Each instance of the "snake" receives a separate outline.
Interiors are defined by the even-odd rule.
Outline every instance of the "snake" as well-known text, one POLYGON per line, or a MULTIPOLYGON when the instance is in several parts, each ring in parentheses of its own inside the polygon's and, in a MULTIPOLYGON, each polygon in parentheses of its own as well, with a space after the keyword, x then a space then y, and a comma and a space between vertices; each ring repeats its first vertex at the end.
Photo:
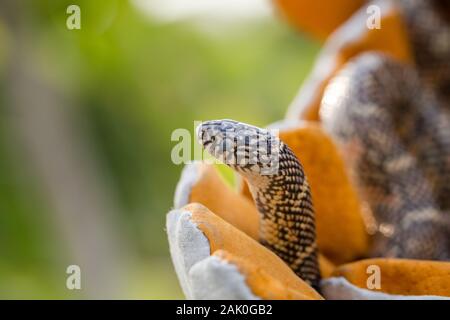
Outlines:
POLYGON ((280 140, 275 132, 232 120, 225 119, 202 122, 197 128, 197 139, 204 149, 216 159, 230 167, 247 181, 260 218, 259 242, 273 252, 280 258, 303 280, 314 288, 319 289, 320 273, 318 263, 318 252, 316 238, 315 216, 309 184, 301 163, 289 147, 280 140))

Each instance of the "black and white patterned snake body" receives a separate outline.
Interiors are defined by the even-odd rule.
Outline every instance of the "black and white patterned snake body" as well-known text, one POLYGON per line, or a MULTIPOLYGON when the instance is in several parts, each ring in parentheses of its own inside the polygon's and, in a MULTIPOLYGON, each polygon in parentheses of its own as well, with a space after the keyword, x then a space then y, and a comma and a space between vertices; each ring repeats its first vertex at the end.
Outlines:
POLYGON ((314 212, 309 185, 300 162, 287 145, 280 141, 276 135, 267 130, 231 120, 215 120, 202 123, 197 130, 198 139, 202 146, 213 156, 232 168, 246 179, 260 215, 260 242, 276 254, 291 267, 298 276, 317 289, 320 278, 318 263, 314 212))
POLYGON ((425 90, 415 71, 380 54, 373 53, 360 56, 347 65, 331 82, 325 92, 321 109, 321 116, 324 125, 342 148, 364 197, 368 202, 378 223, 379 232, 375 238, 372 256, 378 256, 440 260, 448 260, 450 244, 449 221, 450 192, 449 188, 450 174, 450 121, 449 114, 438 102, 432 93, 425 90))
POLYGON ((377 256, 436 260, 450 260, 450 35, 450 24, 445 19, 450 13, 440 11, 438 7, 449 8, 443 1, 398 0, 399 7, 402 11, 409 34, 416 63, 415 67, 405 65, 377 52, 365 53, 348 62, 328 85, 324 93, 321 108, 321 118, 324 126, 340 146, 355 179, 377 222, 378 230, 374 238, 372 256, 377 256))

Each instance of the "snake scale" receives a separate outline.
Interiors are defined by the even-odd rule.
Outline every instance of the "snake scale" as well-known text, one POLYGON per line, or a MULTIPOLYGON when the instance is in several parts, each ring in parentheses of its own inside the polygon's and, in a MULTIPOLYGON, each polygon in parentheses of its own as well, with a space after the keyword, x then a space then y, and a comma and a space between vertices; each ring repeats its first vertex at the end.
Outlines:
MULTIPOLYGON (((373 240, 371 256, 440 260, 450 260, 450 38, 449 13, 442 14, 437 8, 449 9, 446 1, 397 0, 409 30, 416 67, 407 66, 375 51, 363 54, 349 61, 329 83, 324 93, 321 108, 321 123, 340 147, 354 179, 377 221, 378 231, 373 240)), ((290 266, 297 275, 317 289, 320 279, 314 213, 309 185, 300 162, 288 147, 269 131, 231 120, 212 120, 200 125, 197 133, 199 141, 210 154, 228 165, 247 180, 260 216, 260 242, 271 250, 290 266)))
POLYGON ((260 215, 260 242, 276 254, 291 267, 294 272, 305 281, 317 289, 320 278, 318 263, 314 212, 309 185, 301 164, 287 145, 280 141, 276 135, 267 130, 231 120, 214 120, 201 123, 197 130, 198 139, 201 145, 214 157, 232 168, 246 179, 260 215))

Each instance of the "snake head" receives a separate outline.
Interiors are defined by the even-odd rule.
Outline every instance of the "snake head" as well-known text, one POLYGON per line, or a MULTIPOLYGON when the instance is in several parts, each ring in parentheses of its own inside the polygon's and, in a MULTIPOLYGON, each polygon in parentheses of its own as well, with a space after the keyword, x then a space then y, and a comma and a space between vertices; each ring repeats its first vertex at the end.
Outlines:
POLYGON ((276 135, 271 131, 243 123, 232 120, 214 120, 204 122, 197 127, 197 139, 204 149, 215 158, 245 175, 258 173, 264 175, 276 174, 278 170, 278 161, 280 141, 276 135))

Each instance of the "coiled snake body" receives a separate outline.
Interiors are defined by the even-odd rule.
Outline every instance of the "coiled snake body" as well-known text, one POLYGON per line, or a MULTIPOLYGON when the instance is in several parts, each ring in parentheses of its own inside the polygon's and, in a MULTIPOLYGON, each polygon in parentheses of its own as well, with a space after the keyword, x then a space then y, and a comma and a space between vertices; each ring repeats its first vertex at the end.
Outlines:
POLYGON ((246 179, 260 215, 260 242, 271 250, 290 266, 296 274, 317 289, 320 278, 318 265, 314 211, 312 203, 310 189, 301 164, 287 145, 280 141, 278 137, 267 130, 231 120, 215 120, 202 123, 197 130, 198 139, 202 145, 210 154, 235 170, 246 179))
POLYGON ((450 188, 450 117, 448 112, 434 94, 425 88, 415 70, 378 53, 368 53, 360 56, 349 63, 333 80, 326 89, 322 102, 321 115, 323 125, 339 144, 353 172, 364 198, 368 201, 379 226, 374 242, 372 256, 380 256, 436 260, 448 260, 450 256, 450 188))

